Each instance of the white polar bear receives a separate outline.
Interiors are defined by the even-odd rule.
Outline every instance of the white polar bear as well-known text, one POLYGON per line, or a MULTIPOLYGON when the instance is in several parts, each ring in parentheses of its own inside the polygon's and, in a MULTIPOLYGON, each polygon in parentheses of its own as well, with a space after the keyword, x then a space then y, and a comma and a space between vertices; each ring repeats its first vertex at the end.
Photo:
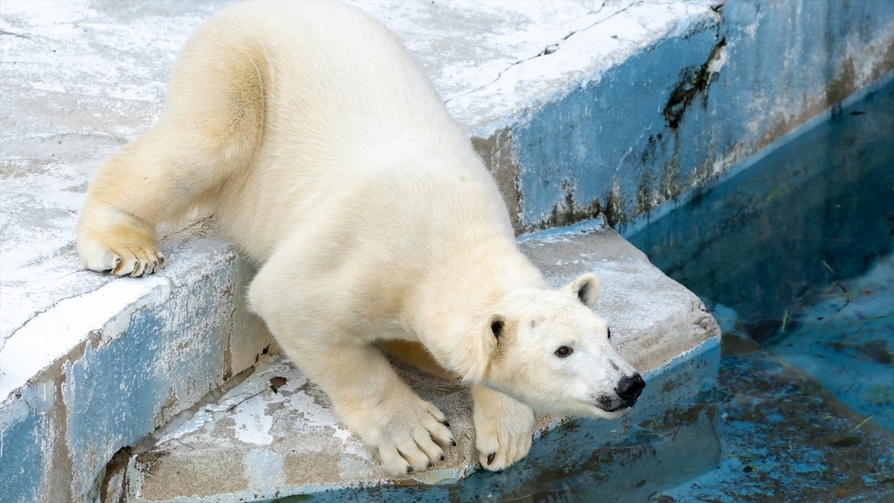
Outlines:
POLYGON ((600 287, 594 275, 584 275, 560 291, 551 291, 539 271, 518 250, 505 206, 492 178, 418 66, 396 37, 371 17, 341 4, 244 3, 224 10, 198 29, 178 56, 160 122, 101 164, 90 186, 78 229, 77 250, 86 268, 139 277, 153 273, 165 261, 156 244, 155 226, 200 205, 214 210, 226 234, 261 267, 249 291, 250 302, 293 361, 330 396, 337 417, 365 442, 390 474, 423 469, 442 458, 443 448, 454 443, 444 415, 400 380, 374 342, 420 343, 438 364, 473 385, 476 444, 482 466, 499 471, 527 454, 531 443, 535 409, 557 414, 614 417, 635 403, 645 382, 611 347, 605 321, 591 311, 600 287))

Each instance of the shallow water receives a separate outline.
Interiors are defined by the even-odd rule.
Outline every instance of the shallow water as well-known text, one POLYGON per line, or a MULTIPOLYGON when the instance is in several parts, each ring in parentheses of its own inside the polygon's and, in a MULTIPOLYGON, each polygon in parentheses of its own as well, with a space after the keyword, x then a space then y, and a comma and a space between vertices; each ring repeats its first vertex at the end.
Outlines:
POLYGON ((832 119, 800 136, 731 179, 697 197, 630 238, 658 267, 699 295, 710 305, 724 332, 718 396, 720 438, 724 453, 718 469, 669 491, 653 494, 649 501, 894 501, 894 245, 894 83, 889 83, 856 104, 834 112, 832 119))
POLYGON ((824 292, 814 294, 793 311, 788 327, 766 343, 767 347, 787 361, 805 370, 821 381, 824 386, 860 416, 868 418, 894 434, 894 335, 894 254, 883 257, 864 275, 834 283, 824 292))

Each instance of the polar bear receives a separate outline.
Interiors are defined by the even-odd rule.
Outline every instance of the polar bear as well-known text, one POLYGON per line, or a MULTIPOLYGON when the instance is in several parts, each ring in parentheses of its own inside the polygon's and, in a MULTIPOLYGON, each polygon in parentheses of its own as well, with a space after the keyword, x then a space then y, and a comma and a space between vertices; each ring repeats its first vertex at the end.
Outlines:
POLYGON ((187 41, 176 62, 159 123, 101 163, 90 185, 78 227, 77 248, 84 267, 121 276, 148 276, 165 264, 156 241, 156 224, 178 218, 197 205, 212 209, 228 237, 260 267, 249 288, 249 301, 289 356, 329 396, 338 419, 363 440, 389 474, 421 470, 443 458, 443 449, 455 444, 444 413, 415 394, 396 374, 375 342, 395 341, 414 346, 472 386, 477 449, 482 466, 497 471, 524 457, 530 448, 535 410, 564 415, 615 417, 633 405, 645 384, 639 374, 613 350, 605 320, 591 311, 600 287, 597 278, 587 273, 559 291, 550 290, 542 275, 518 250, 506 208, 491 176, 421 70, 396 37, 374 19, 348 6, 330 3, 246 3, 227 8, 202 25, 187 41))

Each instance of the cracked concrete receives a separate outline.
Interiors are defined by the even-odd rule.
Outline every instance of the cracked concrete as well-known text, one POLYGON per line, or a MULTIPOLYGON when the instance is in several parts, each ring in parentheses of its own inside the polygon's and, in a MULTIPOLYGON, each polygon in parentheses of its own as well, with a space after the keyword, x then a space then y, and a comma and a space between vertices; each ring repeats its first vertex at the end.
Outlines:
POLYGON ((587 14, 588 17, 596 17, 600 19, 583 28, 574 30, 550 44, 546 46, 537 54, 517 60, 498 72, 497 76, 491 81, 480 86, 458 94, 452 95, 445 99, 445 103, 449 104, 453 101, 484 89, 500 80, 504 73, 516 66, 541 57, 553 54, 560 49, 562 43, 578 33, 584 32, 602 24, 614 17, 627 11, 632 7, 644 3, 641 1, 632 2, 625 6, 620 2, 609 6, 606 17, 599 16, 606 7, 607 2, 603 1, 596 11, 587 14))

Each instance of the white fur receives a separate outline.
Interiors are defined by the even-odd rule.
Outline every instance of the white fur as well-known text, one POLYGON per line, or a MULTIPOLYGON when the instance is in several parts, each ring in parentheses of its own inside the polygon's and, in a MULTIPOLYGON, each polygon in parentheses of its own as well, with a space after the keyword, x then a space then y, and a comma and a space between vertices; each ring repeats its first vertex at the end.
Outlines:
POLYGON ((215 212, 228 236, 261 266, 250 288, 250 301, 292 360, 331 397, 337 416, 375 452, 386 470, 396 474, 437 462, 453 438, 440 411, 411 392, 373 342, 396 339, 421 343, 440 365, 474 385, 476 440, 484 466, 498 471, 524 456, 530 447, 533 424, 532 405, 547 412, 611 416, 592 404, 595 396, 612 393, 619 378, 633 373, 607 342, 605 322, 590 310, 599 288, 594 276, 585 275, 561 292, 550 291, 540 273, 518 251, 505 207, 490 175, 416 63, 392 34, 369 16, 340 4, 247 3, 226 9, 198 29, 178 56, 162 118, 153 128, 104 162, 91 184, 79 227, 78 250, 85 267, 119 275, 146 276, 164 264, 155 239, 155 226, 202 204, 215 212), (575 348, 571 356, 559 359, 554 353, 561 344, 575 348), (492 331, 495 320, 503 321, 499 338, 492 331))

